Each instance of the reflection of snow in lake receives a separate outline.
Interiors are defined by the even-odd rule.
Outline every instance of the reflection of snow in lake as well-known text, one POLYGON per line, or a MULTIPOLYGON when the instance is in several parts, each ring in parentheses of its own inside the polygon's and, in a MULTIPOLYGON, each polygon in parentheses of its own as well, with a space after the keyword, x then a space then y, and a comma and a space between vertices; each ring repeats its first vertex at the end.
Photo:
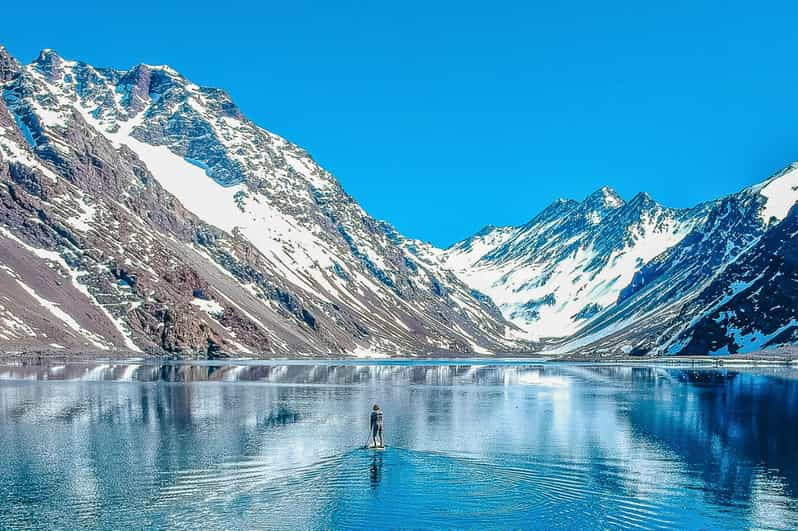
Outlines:
POLYGON ((376 511, 386 527, 524 527, 533 521, 541 527, 796 528, 798 473, 794 465, 794 442, 798 436, 798 381, 795 370, 770 368, 751 373, 631 367, 526 364, 487 365, 371 364, 264 364, 236 361, 229 364, 68 364, 50 368, 25 365, 0 367, 0 437, 3 499, 0 525, 11 527, 52 527, 353 528, 372 527, 376 511), (378 456, 362 448, 367 438, 369 410, 376 401, 384 408, 387 449, 378 456), (94 509, 113 505, 113 512, 94 509), (118 386, 113 379, 134 382, 118 386))

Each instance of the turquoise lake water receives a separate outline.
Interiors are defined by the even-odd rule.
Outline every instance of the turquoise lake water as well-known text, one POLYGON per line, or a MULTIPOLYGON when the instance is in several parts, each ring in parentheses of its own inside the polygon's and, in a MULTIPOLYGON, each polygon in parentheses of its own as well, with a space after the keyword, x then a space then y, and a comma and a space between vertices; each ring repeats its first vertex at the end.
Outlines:
POLYGON ((0 366, 0 527, 5 528, 390 528, 701 528, 705 529, 798 528, 798 371, 786 368, 727 370, 549 364, 465 364, 319 363, 204 365, 74 364, 63 366, 0 366), (375 401, 385 409, 385 451, 365 450, 369 409, 375 401))

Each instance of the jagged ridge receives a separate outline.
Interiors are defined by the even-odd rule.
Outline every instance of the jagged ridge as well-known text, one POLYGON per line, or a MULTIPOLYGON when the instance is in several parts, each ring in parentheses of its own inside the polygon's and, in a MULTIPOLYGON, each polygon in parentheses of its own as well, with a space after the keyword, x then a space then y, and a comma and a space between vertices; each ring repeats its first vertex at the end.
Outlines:
POLYGON ((169 67, 139 65, 125 72, 66 60, 47 49, 30 65, 22 66, 1 49, 0 68, 3 96, 0 107, 0 244, 4 249, 0 288, 6 316, 32 307, 26 327, 0 336, 0 347, 17 348, 51 344, 65 347, 126 348, 191 355, 304 353, 421 354, 432 352, 497 352, 514 346, 504 338, 511 328, 488 299, 478 297, 446 270, 420 260, 405 247, 413 245, 390 227, 369 217, 305 151, 247 120, 224 91, 195 85, 169 67), (43 263, 49 278, 33 281, 43 263), (73 315, 92 307, 92 319, 73 315), (66 292, 54 293, 59 283, 66 292))

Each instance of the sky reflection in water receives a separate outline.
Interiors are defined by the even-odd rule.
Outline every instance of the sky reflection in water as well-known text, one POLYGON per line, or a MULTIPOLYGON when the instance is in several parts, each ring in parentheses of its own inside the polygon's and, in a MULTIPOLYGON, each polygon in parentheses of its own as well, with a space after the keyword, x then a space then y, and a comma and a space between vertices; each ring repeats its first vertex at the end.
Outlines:
POLYGON ((415 365, 138 365, 115 364, 42 367, 0 366, 0 526, 97 527, 149 526, 239 528, 254 527, 624 527, 798 528, 798 372, 786 368, 749 372, 636 367, 548 365, 451 366, 415 365), (384 407, 387 450, 380 452, 365 450, 369 408, 376 401, 384 407))

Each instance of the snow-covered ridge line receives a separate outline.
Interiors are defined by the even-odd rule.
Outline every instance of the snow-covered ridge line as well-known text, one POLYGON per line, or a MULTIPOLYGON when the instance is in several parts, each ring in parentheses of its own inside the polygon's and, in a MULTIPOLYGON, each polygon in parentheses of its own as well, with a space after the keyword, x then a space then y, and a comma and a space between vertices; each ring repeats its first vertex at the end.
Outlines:
MULTIPOLYGON (((673 344, 696 345, 681 337, 723 310, 725 321, 742 331, 730 341, 749 340, 753 329, 777 342, 793 333, 788 320, 747 328, 724 307, 754 299, 756 286, 773 280, 766 274, 729 301, 720 293, 699 294, 725 281, 734 289, 739 262, 759 248, 760 242, 780 226, 798 197, 798 166, 791 165, 759 185, 689 209, 669 209, 642 192, 627 201, 609 187, 600 188, 581 201, 559 200, 519 227, 489 227, 444 251, 404 237, 386 223, 372 219, 307 152, 248 120, 223 90, 198 86, 169 67, 139 65, 127 70, 98 68, 45 51, 31 64, 23 67, 0 48, 0 218, 9 232, 33 248, 57 249, 74 267, 59 263, 72 278, 72 284, 106 315, 129 348, 203 356, 297 352, 419 355, 439 351, 487 354, 523 349, 624 349, 630 353, 657 352, 673 344)), ((794 231, 772 246, 788 245, 794 231)))
MULTIPOLYGON (((427 251, 427 256, 445 265, 467 284, 492 297, 506 318, 521 326, 532 339, 561 338, 560 347, 547 347, 554 352, 567 351, 587 346, 648 319, 657 313, 656 307, 649 305, 633 310, 647 292, 642 286, 631 287, 646 280, 640 273, 651 269, 650 264, 676 259, 667 255, 685 243, 693 248, 697 262, 707 259, 699 253, 710 251, 707 243, 703 252, 692 243, 697 238, 707 242, 724 235, 716 221, 724 215, 751 234, 740 233, 740 243, 729 248, 718 258, 715 271, 680 284, 679 296, 661 301, 661 308, 687 300, 691 289, 695 292, 708 285, 716 275, 754 244, 767 228, 781 222, 798 199, 798 165, 793 163, 759 184, 718 200, 682 210, 663 207, 642 192, 627 202, 608 187, 602 187, 581 202, 562 199, 554 202, 529 222, 517 227, 490 227, 444 250, 427 251), (617 317, 611 317, 618 308, 627 308, 617 317), (727 210, 731 204, 739 211, 732 213, 727 210), (633 299, 619 306, 630 293, 633 299)), ((661 277, 651 289, 668 285, 661 277)))
POLYGON ((516 344, 505 337, 509 325, 487 299, 476 295, 438 263, 418 259, 389 225, 372 219, 307 152, 248 120, 223 90, 198 86, 169 67, 139 65, 124 71, 63 59, 52 50, 44 50, 34 62, 23 67, 2 53, 3 106, 0 110, 0 178, 4 163, 24 165, 25 171, 9 165, 8 174, 21 171, 34 180, 51 174, 54 193, 31 186, 22 190, 50 216, 37 233, 19 222, 11 230, 25 230, 32 241, 44 236, 48 249, 67 244, 93 269, 91 281, 103 286, 101 297, 113 301, 117 325, 144 348, 203 354, 270 351, 345 352, 381 349, 388 353, 419 353, 434 349, 470 352, 506 351, 516 344), (63 202, 51 200, 69 186, 76 187, 63 202), (219 306, 209 307, 205 293, 211 294, 219 306), (5 110, 11 118, 8 124, 2 122, 5 110))

